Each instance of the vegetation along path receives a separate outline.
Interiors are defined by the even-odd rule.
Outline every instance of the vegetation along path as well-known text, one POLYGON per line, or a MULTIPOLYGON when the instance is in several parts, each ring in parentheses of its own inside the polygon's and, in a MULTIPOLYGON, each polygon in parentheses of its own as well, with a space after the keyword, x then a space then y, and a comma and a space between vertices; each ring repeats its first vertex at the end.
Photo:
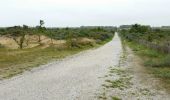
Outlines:
POLYGON ((0 81, 0 99, 3 100, 83 100, 106 99, 117 100, 122 99, 126 100, 139 99, 145 100, 150 99, 159 99, 163 98, 168 99, 168 95, 162 90, 158 90, 155 88, 150 86, 153 81, 152 77, 148 77, 146 78, 151 79, 149 84, 145 84, 141 82, 141 77, 146 77, 139 73, 139 72, 144 70, 141 70, 137 63, 131 63, 133 59, 133 54, 131 53, 128 55, 124 54, 122 47, 121 42, 117 34, 115 36, 112 41, 97 49, 88 50, 70 57, 68 57, 60 61, 49 64, 17 76, 7 80, 0 81))

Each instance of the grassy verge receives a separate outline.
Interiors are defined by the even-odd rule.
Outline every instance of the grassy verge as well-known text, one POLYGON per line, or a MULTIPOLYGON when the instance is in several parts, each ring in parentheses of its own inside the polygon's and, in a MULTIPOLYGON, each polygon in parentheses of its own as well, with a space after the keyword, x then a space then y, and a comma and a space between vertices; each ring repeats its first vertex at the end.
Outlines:
POLYGON ((129 45, 136 54, 140 56, 143 60, 143 65, 146 66, 147 69, 150 70, 151 73, 162 80, 162 82, 167 90, 169 90, 170 88, 170 54, 165 54, 158 52, 154 50, 138 44, 133 42, 129 42, 125 40, 124 39, 124 43, 129 45))
POLYGON ((27 70, 29 70, 35 67, 37 67, 41 65, 46 64, 51 61, 54 61, 65 57, 71 55, 75 54, 87 49, 101 47, 99 46, 103 45, 111 40, 110 38, 109 40, 101 42, 100 44, 97 44, 93 46, 83 46, 80 48, 67 48, 59 49, 55 47, 51 46, 47 48, 43 49, 41 47, 37 47, 28 49, 19 50, 13 50, 4 48, 0 48, 0 79, 2 79, 9 78, 13 76, 21 73, 27 70))
POLYGON ((11 50, 1 49, 0 56, 0 71, 1 79, 4 78, 9 78, 17 74, 21 73, 26 70, 28 70, 34 67, 36 67, 40 65, 48 63, 49 61, 61 58, 63 58, 70 55, 77 53, 83 50, 87 49, 88 48, 78 49, 66 49, 60 50, 56 49, 53 47, 48 47, 50 48, 43 49, 39 48, 35 48, 23 50, 11 50))

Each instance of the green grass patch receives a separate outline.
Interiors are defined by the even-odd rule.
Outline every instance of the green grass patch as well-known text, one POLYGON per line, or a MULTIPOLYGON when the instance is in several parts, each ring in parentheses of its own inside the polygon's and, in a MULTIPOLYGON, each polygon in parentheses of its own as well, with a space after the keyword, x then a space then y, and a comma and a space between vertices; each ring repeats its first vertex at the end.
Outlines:
POLYGON ((146 67, 147 66, 156 67, 163 67, 161 68, 165 67, 169 67, 170 69, 170 55, 168 55, 160 58, 150 59, 145 62, 146 67))
POLYGON ((123 100, 119 98, 120 97, 112 96, 112 98, 111 96, 112 100, 123 100))
POLYGON ((102 86, 105 86, 106 88, 110 88, 108 87, 113 88, 120 88, 118 89, 123 90, 125 88, 129 88, 127 87, 131 84, 130 79, 131 81, 131 77, 122 77, 116 80, 104 80, 108 83, 109 83, 107 86, 106 84, 102 86))
POLYGON ((118 68, 120 69, 116 68, 111 68, 109 72, 112 73, 116 73, 117 75, 121 75, 126 73, 125 70, 118 68))
POLYGON ((153 74, 154 74, 158 77, 166 79, 170 79, 170 69, 168 68, 152 68, 153 72, 153 74))
POLYGON ((145 46, 135 43, 133 42, 125 41, 123 42, 127 42, 123 44, 128 44, 132 49, 134 52, 141 56, 146 57, 155 58, 159 57, 163 57, 165 54, 160 53, 152 49, 150 49, 145 46))
POLYGON ((146 47, 142 45, 136 44, 138 43, 131 42, 127 42, 127 43, 133 50, 137 54, 144 59, 144 64, 145 66, 156 67, 163 67, 161 68, 165 67, 169 67, 170 69, 170 54, 164 54, 156 51, 152 49, 146 47))

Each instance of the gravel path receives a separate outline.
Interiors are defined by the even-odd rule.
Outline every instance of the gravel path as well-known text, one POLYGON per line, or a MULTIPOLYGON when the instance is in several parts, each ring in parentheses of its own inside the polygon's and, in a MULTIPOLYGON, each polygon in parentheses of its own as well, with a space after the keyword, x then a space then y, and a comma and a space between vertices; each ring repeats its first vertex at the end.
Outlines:
POLYGON ((112 66, 117 65, 119 62, 119 58, 121 50, 122 52, 121 44, 120 40, 116 34, 113 40, 112 41, 97 49, 91 50, 86 51, 64 59, 61 61, 55 62, 41 67, 25 73, 21 75, 15 77, 11 79, 0 81, 0 100, 94 100, 96 95, 95 93, 96 93, 101 86, 103 80, 98 77, 101 77, 107 73, 109 67, 112 66))

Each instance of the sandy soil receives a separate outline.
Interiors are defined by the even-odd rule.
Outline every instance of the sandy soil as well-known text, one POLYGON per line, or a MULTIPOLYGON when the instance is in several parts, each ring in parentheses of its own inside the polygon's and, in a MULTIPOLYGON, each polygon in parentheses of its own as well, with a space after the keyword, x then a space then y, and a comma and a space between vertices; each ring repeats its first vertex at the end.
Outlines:
MULTIPOLYGON (((27 35, 26 34, 25 39, 23 46, 25 48, 32 48, 40 45, 40 43, 38 41, 38 36, 36 35, 27 35), (28 46, 27 44, 28 41, 28 46)), ((11 49, 18 49, 19 47, 15 41, 10 37, 4 36, 0 36, 0 44, 5 47, 11 49)), ((54 45, 62 45, 66 43, 66 41, 64 40, 54 40, 54 38, 51 42, 51 39, 49 37, 45 36, 42 35, 41 38, 41 44, 45 45, 44 46, 44 48, 49 47, 49 46, 52 42, 54 45)), ((19 39, 19 38, 20 37, 16 38, 19 39)))

